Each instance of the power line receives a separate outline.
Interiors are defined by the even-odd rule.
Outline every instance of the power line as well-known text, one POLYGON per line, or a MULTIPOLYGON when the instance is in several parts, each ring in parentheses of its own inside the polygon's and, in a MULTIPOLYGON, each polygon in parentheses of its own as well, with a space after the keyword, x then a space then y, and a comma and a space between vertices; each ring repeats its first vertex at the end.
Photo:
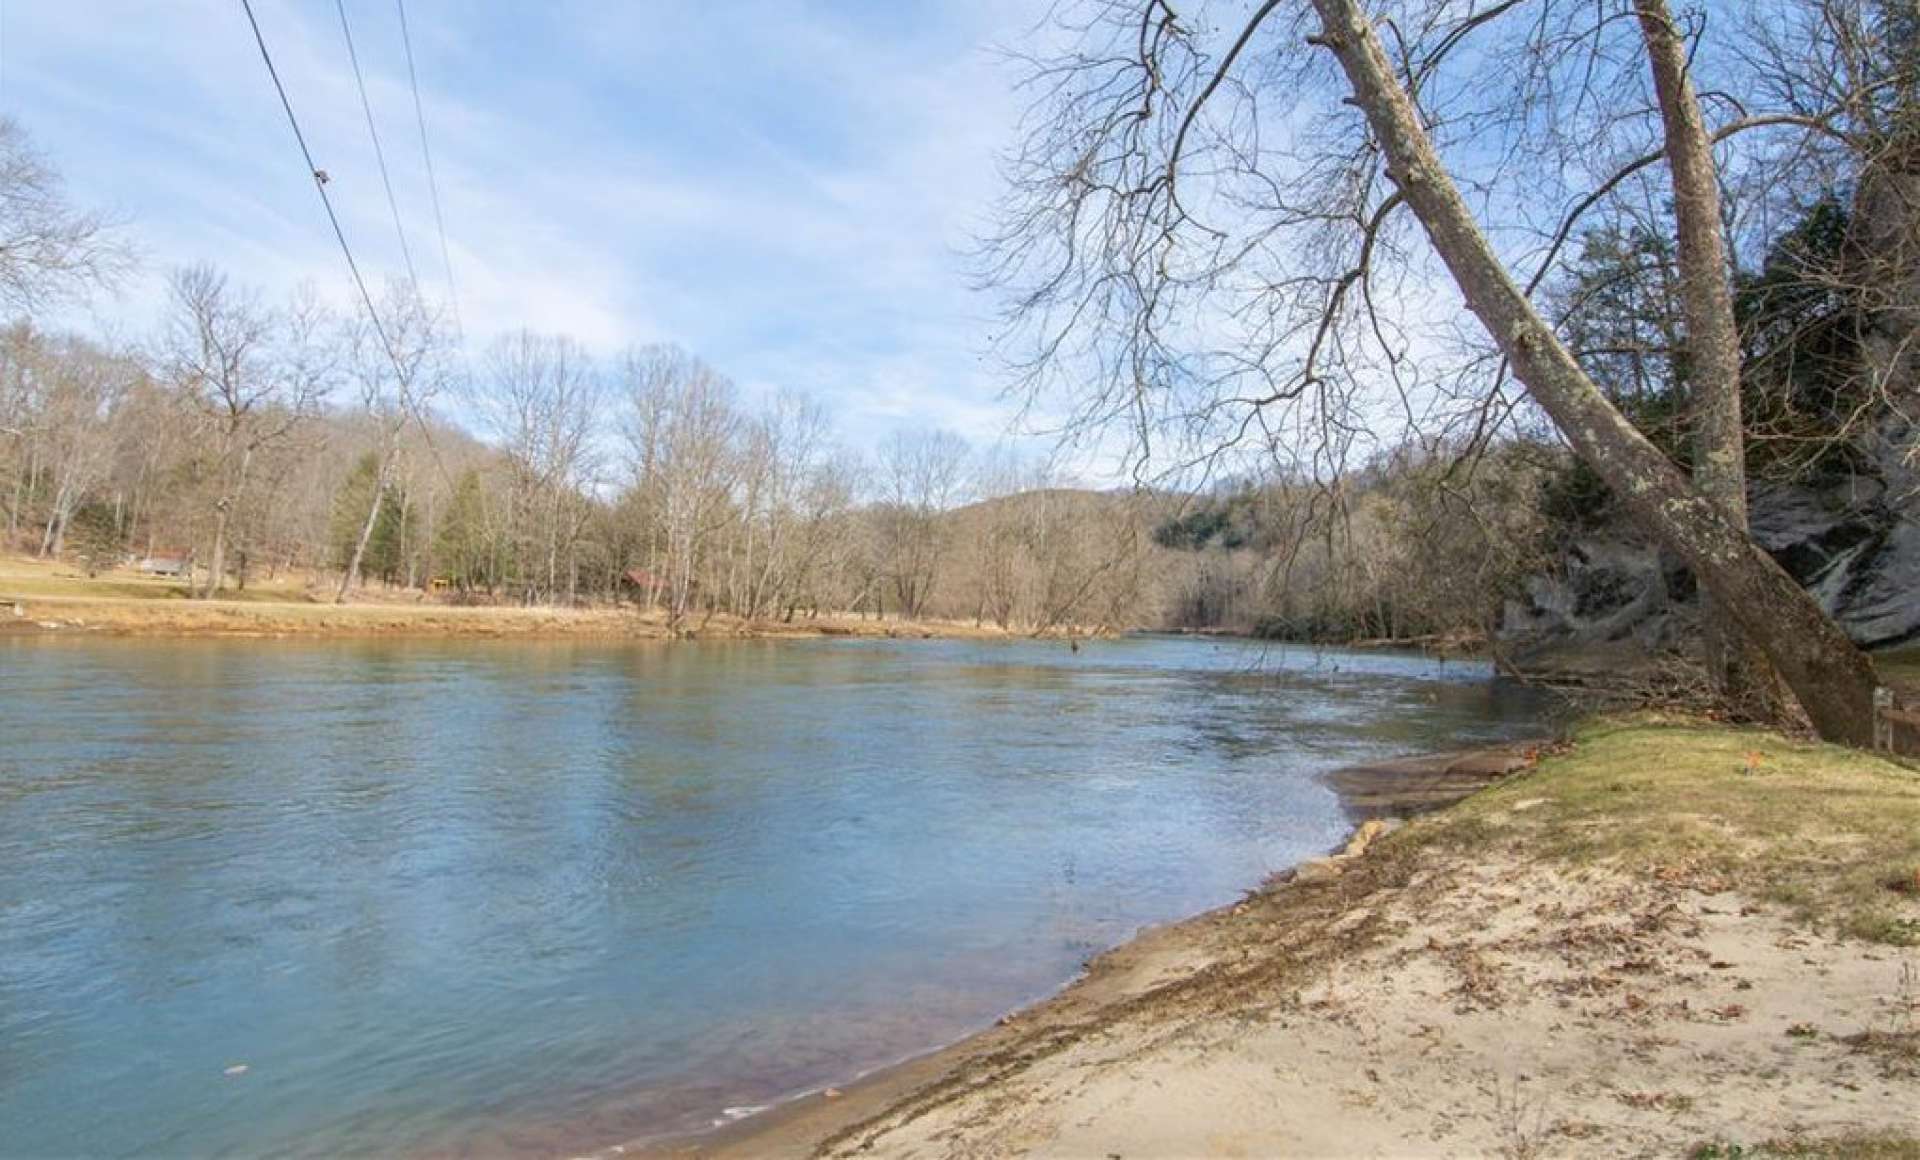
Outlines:
MULTIPOLYGON (((425 165, 439 246, 441 251, 455 335, 455 350, 464 376, 470 376, 465 345, 464 329, 442 211, 436 173, 430 148, 404 0, 395 0, 421 148, 425 165)), ((441 475, 451 491, 455 485, 424 418, 416 416, 423 437, 441 475)))
POLYGON ((435 222, 448 288, 449 299, 457 337, 463 337, 463 327, 437 184, 437 178, 429 145, 427 129, 418 83, 404 0, 395 0, 398 13, 419 135, 432 202, 435 222))
POLYGON ((404 262, 410 280, 417 286, 418 280, 406 234, 391 183, 388 169, 354 42, 344 0, 335 0, 346 46, 385 193, 391 212, 404 262))
MULTIPOLYGON (((408 378, 376 307, 353 254, 326 188, 328 177, 315 163, 265 40, 250 0, 240 0, 264 63, 274 85, 287 120, 311 175, 333 231, 367 312, 369 321, 395 371, 397 384, 404 384, 408 378)), ((402 405, 412 413, 426 440, 440 474, 451 484, 451 478, 434 442, 425 417, 407 396, 408 392, 401 386, 402 405)))
MULTIPOLYGON (((268 48, 250 0, 240 0, 263 60, 280 100, 283 110, 312 177, 335 236, 367 312, 369 321, 396 373, 396 382, 403 385, 408 378, 367 287, 326 188, 329 177, 315 163, 268 48)), ((409 410, 415 410, 415 419, 425 428, 424 418, 410 405, 409 410)), ((402 386, 403 406, 405 390, 402 386)))
POLYGON ((250 0, 240 0, 263 60, 280 100, 283 110, 300 149, 352 277, 367 311, 370 322, 398 376, 404 379, 405 374, 346 238, 338 216, 325 187, 329 179, 326 173, 316 165, 262 33, 250 0))

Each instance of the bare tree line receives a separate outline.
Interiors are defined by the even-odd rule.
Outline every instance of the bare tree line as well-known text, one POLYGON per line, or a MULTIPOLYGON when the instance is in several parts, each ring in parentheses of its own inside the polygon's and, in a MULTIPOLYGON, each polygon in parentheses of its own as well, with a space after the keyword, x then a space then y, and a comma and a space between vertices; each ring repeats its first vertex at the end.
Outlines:
POLYGON ((407 282, 388 284, 374 318, 331 311, 306 287, 277 303, 208 264, 172 272, 163 324, 145 341, 116 345, 41 329, 32 319, 39 305, 88 292, 127 268, 113 222, 72 208, 15 125, 0 125, 0 224, 20 245, 0 251, 0 295, 22 316, 0 335, 0 458, 7 544, 40 557, 75 559, 92 572, 134 559, 173 572, 201 599, 244 591, 251 580, 302 574, 311 597, 347 601, 374 584, 427 599, 555 605, 619 601, 657 608, 676 626, 718 615, 791 619, 827 611, 898 617, 963 616, 1011 629, 1142 621, 1136 575, 1111 567, 1095 536, 1106 527, 1056 500, 1012 498, 1054 481, 1010 452, 982 455, 947 431, 899 432, 866 456, 844 445, 820 404, 793 391, 750 402, 719 370, 675 347, 643 347, 600 360, 571 338, 520 331, 498 337, 468 369, 446 318, 407 282), (443 417, 449 405, 472 419, 472 434, 443 417))
MULTIPOLYGON (((1003 231, 986 247, 989 279, 1011 289, 1010 339, 1032 396, 1065 407, 1077 432, 1124 431, 1141 477, 1257 454, 1304 473, 1337 500, 1356 459, 1410 437, 1453 450, 1465 471, 1499 441, 1542 420, 1693 571, 1713 607, 1721 687, 1769 688, 1776 672, 1823 735, 1866 743, 1876 680, 1870 663, 1746 531, 1740 339, 1732 317, 1733 222, 1799 211, 1787 195, 1812 158, 1827 163, 1825 188, 1856 192, 1863 232, 1882 230, 1873 276, 1882 381, 1904 374, 1916 215, 1910 189, 1915 33, 1912 5, 1888 0, 1795 0, 1775 6, 1708 4, 1677 14, 1662 0, 1334 0, 1178 9, 1163 0, 1107 0, 1062 7, 1059 52, 1028 59, 1029 129, 1013 157, 1003 231), (1671 238, 1692 448, 1682 459, 1649 441, 1571 347, 1552 300, 1568 245, 1639 199, 1671 238), (1779 33, 1790 19, 1806 39, 1779 33)), ((1884 393, 1911 395, 1910 374, 1884 393)))
MULTIPOLYGON (((684 351, 645 347, 599 362, 566 337, 510 333, 457 381, 442 371, 432 312, 397 288, 383 310, 418 314, 416 363, 387 348, 391 383, 346 322, 319 318, 302 299, 271 311, 205 269, 175 277, 175 321, 156 351, 92 352, 126 371, 126 396, 178 411, 159 453, 116 452, 104 477, 54 450, 75 412, 48 385, 86 375, 32 371, 80 341, 19 330, 2 405, 13 484, 8 528, 58 552, 75 517, 110 500, 117 535, 170 519, 219 592, 232 543, 240 561, 335 570, 342 600, 362 575, 463 598, 549 604, 621 598, 660 608, 675 625, 719 614, 791 618, 830 609, 1044 627, 1261 619, 1285 633, 1491 631, 1500 595, 1538 557, 1541 478, 1562 447, 1691 570, 1709 599, 1707 665, 1726 694, 1768 700, 1780 681, 1824 735, 1863 740, 1875 676, 1865 657, 1746 531, 1746 473, 1758 442, 1912 445, 1917 198, 1912 196, 1917 20, 1901 0, 1788 0, 1762 17, 1731 3, 1675 12, 1664 0, 1333 0, 1179 12, 1163 0, 1100 0, 1060 8, 1064 50, 1028 60, 1033 109, 1013 156, 1002 231, 986 241, 987 279, 1008 292, 1008 340, 1030 400, 1065 415, 1069 441, 1124 434, 1138 492, 1124 504, 1058 487, 1036 466, 980 453, 942 432, 903 433, 864 457, 837 442, 819 408, 797 396, 747 400, 721 373, 684 351), (1256 545, 1168 543, 1196 510, 1198 479, 1245 477, 1243 509, 1261 512, 1256 545), (446 393, 482 423, 484 442, 436 421, 424 403, 446 393), (1812 389, 1802 361, 1843 317, 1850 328, 1812 389), (1838 242, 1806 259, 1826 204, 1836 205, 1838 242)), ((47 265, 46 285, 96 277, 98 261, 47 265)), ((95 246, 102 223, 70 215, 95 246)))
POLYGON ((9 541, 19 550, 106 567, 128 558, 189 559, 195 596, 242 590, 261 574, 313 573, 312 590, 343 601, 370 582, 458 601, 562 605, 619 601, 660 609, 674 625, 725 616, 787 619, 835 611, 904 618, 964 618, 1013 630, 1145 623, 1136 576, 1116 590, 1103 540, 1138 522, 1125 499, 1075 491, 1033 492, 1053 482, 1010 452, 984 457, 950 432, 900 432, 866 458, 845 447, 817 402, 789 392, 749 406, 729 380, 701 360, 669 346, 632 349, 604 370, 570 339, 521 332, 499 339, 473 382, 456 378, 431 313, 396 286, 386 297, 397 360, 370 348, 370 329, 327 319, 305 295, 276 310, 206 266, 176 274, 171 321, 153 356, 15 325, 0 338, 0 402, 10 423, 1 454, 9 541), (432 416, 429 402, 454 391, 482 417, 484 441, 432 416))

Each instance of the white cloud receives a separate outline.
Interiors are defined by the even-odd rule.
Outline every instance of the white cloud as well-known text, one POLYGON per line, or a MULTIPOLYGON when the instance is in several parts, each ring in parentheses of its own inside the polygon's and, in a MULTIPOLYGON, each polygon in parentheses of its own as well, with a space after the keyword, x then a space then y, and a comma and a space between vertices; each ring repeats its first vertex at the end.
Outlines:
MULTIPOLYGON (((1013 98, 983 44, 1017 35, 1034 19, 1028 1, 931 9, 763 2, 692 8, 607 2, 490 10, 419 0, 408 5, 464 318, 473 348, 516 325, 569 333, 604 353, 630 342, 678 340, 750 384, 793 384, 821 396, 858 441, 907 422, 950 426, 982 440, 1003 431, 1011 414, 984 362, 987 306, 968 291, 961 252, 995 188, 992 156, 1011 130, 1013 98)), ((18 5, 7 12, 4 99, 69 174, 77 196, 127 211, 153 268, 102 312, 151 318, 166 266, 206 258, 275 293, 309 277, 337 300, 349 291, 340 260, 241 13, 225 0, 187 0, 165 6, 126 2, 74 10, 18 5)), ((401 270, 400 254, 331 4, 255 0, 262 25, 356 253, 372 279, 401 270)), ((440 285, 442 268, 392 7, 363 1, 348 6, 416 266, 429 289, 440 285)))

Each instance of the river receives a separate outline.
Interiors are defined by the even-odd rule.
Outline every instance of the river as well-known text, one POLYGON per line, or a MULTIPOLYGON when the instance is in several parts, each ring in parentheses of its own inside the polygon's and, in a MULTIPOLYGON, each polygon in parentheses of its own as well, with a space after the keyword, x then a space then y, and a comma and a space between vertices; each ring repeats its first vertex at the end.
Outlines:
POLYGON ((1544 704, 1474 663, 1180 637, 1063 643, 851 640, 671 643, 138 640, 0 637, 0 1153, 14 1155, 558 1153, 704 1124, 944 1043, 1062 985, 1089 956, 1152 924, 1229 901, 1265 876, 1338 842, 1348 822, 1319 775, 1343 763, 1537 732, 1544 704))

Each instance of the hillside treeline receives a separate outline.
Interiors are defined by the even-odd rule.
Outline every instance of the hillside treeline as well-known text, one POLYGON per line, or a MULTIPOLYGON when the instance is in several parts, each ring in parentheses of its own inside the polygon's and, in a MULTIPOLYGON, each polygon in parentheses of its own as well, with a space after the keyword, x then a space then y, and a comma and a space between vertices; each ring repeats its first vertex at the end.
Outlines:
POLYGON ((1205 495, 1103 493, 1064 486, 1040 464, 942 432, 901 432, 867 453, 844 444, 817 403, 791 392, 751 403, 715 368, 674 347, 641 348, 602 362, 565 337, 511 334, 463 366, 437 318, 399 286, 383 302, 386 334, 330 316, 307 297, 272 305, 207 267, 177 273, 166 333, 140 346, 116 348, 18 321, 0 336, 0 418, 6 537, 15 550, 100 569, 131 560, 186 562, 190 589, 201 596, 291 574, 312 577, 316 596, 348 598, 369 586, 470 603, 572 604, 621 600, 659 608, 676 622, 718 614, 783 619, 829 611, 984 622, 1010 629, 1208 627, 1334 639, 1485 631, 1497 606, 1486 598, 1532 564, 1541 521, 1532 499, 1551 454, 1511 449, 1465 475, 1446 457, 1401 453, 1329 487, 1241 482, 1205 495), (465 408, 474 430, 435 417, 445 407, 465 408))
POLYGON ((790 618, 832 609, 880 616, 965 618, 1021 629, 1151 622, 1138 544, 1143 525, 1126 502, 1055 487, 1042 469, 943 432, 903 432, 867 452, 844 445, 815 401, 790 393, 750 402, 716 369, 678 349, 651 346, 599 361, 567 337, 508 334, 467 365, 440 319, 403 285, 382 301, 382 329, 332 315, 306 295, 276 305, 205 266, 176 273, 165 331, 140 345, 116 347, 17 321, 0 338, 0 452, 7 542, 17 551, 70 559, 93 570, 129 561, 182 562, 196 596, 243 589, 254 579, 312 574, 315 595, 345 599, 369 586, 416 590, 463 603, 567 604, 623 600, 662 608, 674 622, 717 614, 790 618), (437 416, 459 408, 470 428, 437 416))
MULTIPOLYGON (((1177 579, 1164 604, 1171 623, 1192 627, 1225 626, 1298 640, 1495 635, 1508 600, 1524 599, 1530 580, 1563 569, 1580 544, 1602 538, 1648 542, 1611 489, 1538 427, 1522 421, 1501 438, 1408 444, 1322 484, 1254 477, 1191 500, 1152 531, 1160 548, 1189 555, 1184 567, 1159 570, 1177 579)), ((1912 209, 1858 192, 1857 171, 1841 170, 1819 183, 1772 230, 1750 237, 1732 281, 1741 340, 1745 472, 1759 512, 1784 506, 1810 537, 1782 557, 1803 582, 1817 581, 1831 562, 1913 525, 1917 404, 1906 286, 1895 278, 1875 240, 1908 227, 1912 209), (1811 499, 1838 491, 1858 498, 1861 512, 1822 511, 1811 499)), ((1563 328, 1584 368, 1629 418, 1677 462, 1688 466, 1697 452, 1692 421, 1693 369, 1686 349, 1680 279, 1670 227, 1654 216, 1625 215, 1585 231, 1551 287, 1563 328)), ((1674 594, 1690 594, 1695 586, 1676 562, 1674 594)))
MULTIPOLYGON (((677 622, 720 614, 789 618, 827 611, 972 620, 1022 630, 1076 627, 1223 628, 1313 640, 1493 635, 1504 607, 1583 536, 1625 523, 1611 492, 1524 406, 1463 432, 1413 433, 1347 469, 1303 478, 1248 458, 1236 479, 1199 494, 1178 487, 1126 494, 1077 490, 1039 464, 938 431, 902 432, 874 447, 849 447, 817 402, 793 393, 749 397, 702 359, 668 346, 597 357, 568 337, 519 331, 471 349, 439 309, 405 283, 387 286, 374 312, 335 313, 306 291, 276 302, 210 266, 176 270, 155 332, 118 343, 64 332, 41 321, 76 285, 99 286, 125 273, 103 219, 73 211, 16 126, 0 121, 0 179, 11 235, 38 241, 0 251, 0 300, 18 319, 0 333, 0 498, 8 547, 97 569, 137 559, 185 564, 184 586, 202 597, 295 572, 318 598, 347 599, 372 587, 458 602, 544 604, 626 601, 659 608, 677 622)), ((1732 239, 1748 477, 1759 487, 1879 473, 1912 459, 1911 289, 1885 254, 1910 231, 1909 203, 1866 181, 1867 162, 1845 153, 1775 197, 1732 239)), ((1639 428, 1683 467, 1693 458, 1692 383, 1670 211, 1656 201, 1619 205, 1582 227, 1542 290, 1562 334, 1588 374, 1639 428)))
MULTIPOLYGON (((7 541, 16 550, 101 568, 130 559, 184 559, 200 596, 292 572, 315 576, 315 595, 343 599, 369 585, 473 603, 561 604, 623 600, 660 608, 675 622, 717 614, 790 618, 831 610, 889 617, 967 619, 1010 628, 1219 628, 1311 640, 1492 636, 1503 608, 1575 538, 1614 518, 1612 497, 1553 441, 1521 435, 1477 445, 1408 443, 1328 481, 1248 475, 1204 493, 1107 494, 1066 487, 1038 464, 940 432, 904 432, 869 450, 847 447, 818 403, 790 392, 750 401, 718 370, 675 347, 647 347, 599 361, 568 338, 518 332, 463 360, 442 318, 401 284, 384 295, 381 329, 330 314, 306 295, 275 304, 203 266, 175 274, 168 323, 144 343, 116 346, 18 321, 0 334, 0 456, 7 541)), ((1893 402, 1870 394, 1858 366, 1864 326, 1830 272, 1846 236, 1843 206, 1826 197, 1785 228, 1740 288, 1749 337, 1749 468, 1760 483, 1859 468, 1859 433, 1880 430, 1893 402)), ((1670 255, 1648 231, 1593 231, 1564 275, 1570 327, 1590 337, 1594 375, 1682 462, 1688 456, 1685 359, 1655 332, 1677 309, 1670 255)))

